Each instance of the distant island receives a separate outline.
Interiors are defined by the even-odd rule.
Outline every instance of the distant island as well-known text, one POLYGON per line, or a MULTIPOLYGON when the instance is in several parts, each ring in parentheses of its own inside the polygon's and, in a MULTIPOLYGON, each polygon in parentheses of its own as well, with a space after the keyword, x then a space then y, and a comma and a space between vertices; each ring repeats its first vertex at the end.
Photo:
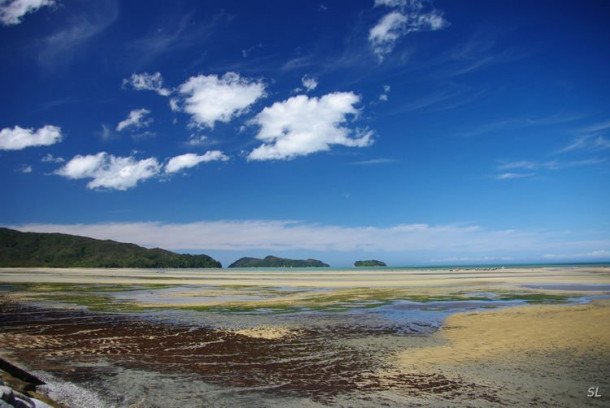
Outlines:
POLYGON ((354 264, 355 267, 385 267, 387 266, 384 262, 376 260, 366 260, 362 261, 356 261, 354 264))
POLYGON ((241 258, 230 265, 229 268, 250 268, 265 267, 269 268, 304 267, 329 267, 329 265, 318 260, 312 259, 300 260, 296 260, 271 256, 267 256, 263 259, 250 257, 245 257, 241 258))
POLYGON ((147 249, 134 244, 122 243, 110 240, 99 240, 91 238, 58 233, 44 233, 22 232, 5 228, 0 228, 0 267, 87 267, 110 268, 222 268, 221 263, 206 255, 198 255, 178 254, 158 248, 147 249))

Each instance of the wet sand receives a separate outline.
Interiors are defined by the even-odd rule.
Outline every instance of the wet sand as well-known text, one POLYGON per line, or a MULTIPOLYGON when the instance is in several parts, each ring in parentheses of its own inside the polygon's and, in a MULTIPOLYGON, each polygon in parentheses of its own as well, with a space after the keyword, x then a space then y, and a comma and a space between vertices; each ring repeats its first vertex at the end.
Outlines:
POLYGON ((457 314, 449 317, 442 329, 426 339, 417 339, 403 351, 394 356, 399 372, 437 373, 452 378, 458 377, 475 383, 500 389, 503 400, 511 405, 562 406, 607 406, 610 393, 610 299, 598 299, 587 305, 565 306, 550 305, 517 307, 496 311, 457 314), (598 388, 601 398, 587 398, 590 387, 598 388))
POLYGON ((70 406, 225 406, 357 406, 607 406, 610 390, 610 311, 609 302, 610 267, 519 268, 489 271, 397 270, 195 270, 0 270, 0 354, 29 368, 52 384, 53 396, 70 406), (111 313, 99 313, 69 302, 63 292, 56 298, 57 290, 98 296, 99 285, 123 289, 107 299, 130 299, 131 308, 157 307, 136 313, 110 309, 111 313), (225 303, 240 307, 227 312, 204 309, 187 310, 180 307, 206 307, 225 303), (299 305, 305 308, 287 313, 264 309, 274 305, 299 305), (511 296, 523 292, 526 297, 515 302, 496 296, 485 302, 476 300, 482 295, 511 296), (131 285, 170 285, 133 291, 131 285), (602 398, 586 398, 592 386, 602 398), (561 299, 569 299, 569 304, 551 304, 561 299), (75 386, 79 391, 62 392, 75 386), (545 303, 524 306, 531 301, 545 303))

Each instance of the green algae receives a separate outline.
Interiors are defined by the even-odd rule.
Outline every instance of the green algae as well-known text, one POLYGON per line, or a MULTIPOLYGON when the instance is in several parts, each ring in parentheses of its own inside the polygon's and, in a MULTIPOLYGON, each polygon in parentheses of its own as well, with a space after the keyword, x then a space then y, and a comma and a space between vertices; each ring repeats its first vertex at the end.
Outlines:
MULTIPOLYGON (((408 289, 382 288, 355 288, 326 291, 297 288, 260 287, 247 285, 236 285, 206 286, 201 289, 232 293, 237 292, 236 296, 257 296, 265 299, 258 301, 238 301, 207 305, 180 304, 145 306, 131 300, 118 300, 113 293, 143 290, 158 290, 176 287, 178 285, 158 284, 85 284, 55 283, 23 283, 12 285, 12 291, 22 292, 27 298, 80 306, 85 307, 93 311, 108 312, 137 312, 168 309, 221 313, 263 313, 280 314, 313 311, 342 313, 357 309, 370 309, 392 304, 398 301, 406 301, 422 303, 465 301, 520 301, 528 303, 563 303, 569 301, 570 296, 536 292, 499 291, 471 292, 455 292, 440 295, 425 293, 414 293, 408 289)), ((442 306, 436 307, 432 306, 424 310, 444 310, 442 306)))

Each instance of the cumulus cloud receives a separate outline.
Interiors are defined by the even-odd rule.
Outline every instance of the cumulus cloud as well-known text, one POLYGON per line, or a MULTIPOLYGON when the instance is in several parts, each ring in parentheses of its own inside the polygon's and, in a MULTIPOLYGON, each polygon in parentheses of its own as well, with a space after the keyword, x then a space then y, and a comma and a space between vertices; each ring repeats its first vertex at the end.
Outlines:
POLYGON ((61 176, 71 179, 83 179, 88 178, 92 179, 86 186, 90 189, 112 189, 124 191, 128 189, 136 186, 139 181, 145 180, 155 176, 160 172, 161 166, 155 158, 149 158, 141 160, 137 160, 133 157, 117 157, 104 152, 93 155, 78 155, 76 156, 55 172, 55 174, 61 176))
POLYGON ((118 123, 116 130, 119 131, 132 127, 137 129, 148 126, 152 122, 152 118, 144 118, 152 112, 146 109, 136 109, 131 111, 126 119, 118 123))
POLYGON ((131 77, 123 80, 123 87, 130 87, 136 90, 148 90, 156 92, 162 96, 167 96, 171 94, 171 90, 163 87, 163 80, 162 76, 160 72, 157 72, 153 74, 145 73, 137 74, 135 73, 131 75, 131 77))
POLYGON ((362 132, 354 137, 350 137, 352 131, 343 125, 347 120, 347 115, 356 115, 359 111, 353 106, 360 101, 360 97, 351 92, 336 92, 325 95, 321 98, 299 95, 265 108, 250 123, 261 126, 256 138, 262 141, 262 145, 252 151, 248 156, 248 160, 273 160, 292 159, 298 156, 304 156, 316 152, 329 150, 332 145, 341 145, 351 147, 364 147, 372 144, 372 132, 362 132))
POLYGON ((443 17, 442 13, 435 9, 427 10, 423 2, 416 0, 407 1, 393 0, 383 0, 375 2, 375 6, 383 5, 396 8, 382 17, 374 27, 370 29, 368 40, 375 54, 381 62, 387 54, 391 53, 399 39, 412 32, 427 31, 434 31, 442 29, 449 25, 448 21, 443 17))
POLYGON ((165 173, 175 173, 181 171, 182 169, 194 167, 202 162, 221 161, 226 161, 230 158, 220 151, 215 151, 209 151, 202 155, 198 155, 193 153, 189 153, 177 156, 171 158, 165 166, 165 173))
POLYGON ((237 73, 229 72, 220 77, 213 75, 201 75, 192 77, 179 87, 179 92, 185 97, 183 110, 192 115, 193 122, 199 125, 203 125, 213 128, 216 122, 228 123, 234 118, 246 112, 255 101, 265 96, 265 85, 260 81, 240 77, 237 73))
POLYGON ((26 14, 34 12, 43 7, 53 5, 56 0, 0 0, 0 22, 4 25, 15 25, 21 23, 22 19, 26 14))
POLYGON ((16 126, 13 128, 5 128, 0 131, 0 150, 21 150, 28 147, 37 146, 48 146, 60 142, 62 138, 61 130, 58 126, 47 125, 35 131, 32 129, 26 129, 16 126))
POLYGON ((313 91, 318 85, 317 79, 304 75, 301 80, 304 87, 307 92, 313 91))

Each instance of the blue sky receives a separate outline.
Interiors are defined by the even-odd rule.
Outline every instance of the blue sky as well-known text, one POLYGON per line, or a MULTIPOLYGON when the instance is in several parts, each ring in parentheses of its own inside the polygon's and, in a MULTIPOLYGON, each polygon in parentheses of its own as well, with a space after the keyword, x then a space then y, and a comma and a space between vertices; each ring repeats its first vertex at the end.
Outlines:
POLYGON ((522 2, 392 0, 306 1, 149 1, 1 0, 0 5, 0 92, 0 182, 4 193, 0 205, 0 224, 25 231, 58 231, 160 247, 183 252, 211 254, 226 265, 242 256, 275 255, 318 258, 336 266, 349 266, 355 259, 378 258, 392 265, 482 263, 610 261, 610 75, 610 3, 603 1, 544 1, 522 2))

